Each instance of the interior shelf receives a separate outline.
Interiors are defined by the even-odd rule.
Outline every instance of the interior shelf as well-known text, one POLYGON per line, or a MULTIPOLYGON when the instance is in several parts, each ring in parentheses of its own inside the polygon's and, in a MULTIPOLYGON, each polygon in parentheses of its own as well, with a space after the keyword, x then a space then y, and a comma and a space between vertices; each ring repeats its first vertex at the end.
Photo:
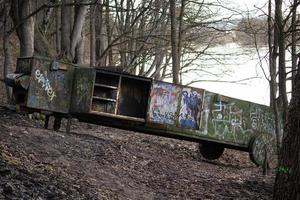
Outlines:
POLYGON ((116 102, 116 99, 107 98, 95 96, 93 96, 93 99, 99 100, 112 102, 116 102))
POLYGON ((104 88, 117 90, 119 88, 115 86, 108 85, 97 83, 93 84, 97 87, 101 87, 104 88))
POLYGON ((112 73, 98 70, 96 73, 94 84, 92 99, 90 110, 91 113, 117 117, 121 119, 131 120, 135 121, 144 122, 146 116, 146 112, 148 100, 151 81, 147 79, 138 79, 125 74, 112 73))
POLYGON ((102 73, 103 72, 96 72, 96 76, 95 78, 93 94, 91 111, 96 112, 100 112, 112 114, 116 114, 117 110, 118 98, 120 82, 121 77, 118 75, 102 73))

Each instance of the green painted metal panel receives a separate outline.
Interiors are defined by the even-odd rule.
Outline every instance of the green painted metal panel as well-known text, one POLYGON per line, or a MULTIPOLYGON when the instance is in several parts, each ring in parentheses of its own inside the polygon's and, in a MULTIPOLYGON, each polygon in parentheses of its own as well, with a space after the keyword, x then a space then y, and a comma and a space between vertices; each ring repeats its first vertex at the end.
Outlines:
POLYGON ((59 63, 45 59, 34 58, 34 60, 31 73, 30 84, 27 97, 27 107, 44 110, 55 112, 65 113, 69 113, 71 98, 72 86, 73 78, 74 66, 69 64, 59 63))
POLYGON ((274 121, 269 107, 262 105, 257 104, 250 102, 227 97, 216 94, 209 92, 205 92, 205 95, 203 109, 201 125, 201 134, 212 138, 220 140, 238 144, 248 144, 251 138, 257 133, 263 133, 273 135, 274 133, 274 121))
POLYGON ((73 90, 71 106, 71 112, 74 113, 89 113, 93 94, 93 88, 95 77, 96 72, 94 68, 76 68, 74 72, 74 79, 73 90))

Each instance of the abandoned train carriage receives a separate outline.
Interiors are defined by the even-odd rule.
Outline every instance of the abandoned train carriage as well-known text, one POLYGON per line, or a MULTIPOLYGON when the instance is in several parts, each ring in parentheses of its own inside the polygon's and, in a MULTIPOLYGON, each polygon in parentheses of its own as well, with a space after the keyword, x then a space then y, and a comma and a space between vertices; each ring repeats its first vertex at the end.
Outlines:
POLYGON ((269 107, 220 95, 201 89, 159 81, 148 78, 94 68, 86 68, 62 62, 55 61, 44 58, 31 57, 29 58, 19 58, 17 64, 15 73, 8 76, 6 80, 7 84, 13 87, 13 92, 16 104, 30 112, 46 111, 58 116, 77 118, 81 121, 143 132, 168 137, 200 142, 200 152, 206 159, 216 159, 221 156, 225 147, 249 152, 253 162, 260 166, 264 161, 266 152, 272 152, 274 135, 273 118, 269 107))

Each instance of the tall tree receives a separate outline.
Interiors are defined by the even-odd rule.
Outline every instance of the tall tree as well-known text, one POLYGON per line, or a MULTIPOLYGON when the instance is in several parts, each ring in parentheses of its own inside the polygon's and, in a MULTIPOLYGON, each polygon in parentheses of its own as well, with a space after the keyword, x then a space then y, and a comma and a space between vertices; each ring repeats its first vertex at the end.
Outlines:
POLYGON ((170 4, 170 10, 171 28, 171 42, 172 60, 172 65, 173 79, 173 83, 179 84, 179 78, 180 64, 178 46, 179 42, 178 41, 178 29, 176 11, 176 0, 169 0, 170 4))
POLYGON ((297 73, 295 77, 294 88, 293 90, 288 112, 288 120, 287 125, 285 131, 286 133, 284 138, 280 155, 279 159, 279 163, 275 183, 273 200, 293 200, 300 199, 300 162, 300 106, 300 63, 298 60, 298 66, 297 73))
POLYGON ((20 56, 22 57, 26 57, 33 56, 34 52, 34 27, 35 25, 34 20, 34 16, 30 16, 30 15, 33 11, 33 4, 32 0, 12 0, 11 7, 11 16, 15 25, 17 28, 17 35, 19 39, 20 45, 20 56))
POLYGON ((285 65, 286 59, 285 51, 286 49, 286 37, 284 27, 285 24, 283 18, 282 4, 282 0, 276 0, 275 3, 275 24, 274 31, 277 32, 273 35, 275 35, 278 42, 278 64, 279 84, 279 98, 283 123, 285 123, 287 119, 287 113, 286 115, 288 103, 287 97, 286 82, 286 63, 285 65))
POLYGON ((81 64, 85 61, 83 61, 84 54, 83 56, 84 51, 83 32, 83 26, 85 22, 85 17, 87 9, 87 5, 80 5, 80 3, 87 3, 87 0, 81 1, 77 0, 74 2, 71 0, 62 0, 61 21, 61 48, 60 57, 67 59, 72 62, 81 64), (75 7, 69 5, 75 2, 75 7))
POLYGON ((272 18, 272 0, 269 0, 268 5, 268 36, 269 58, 269 67, 270 77, 269 81, 270 93, 270 105, 272 108, 274 115, 276 140, 277 152, 278 154, 281 145, 280 128, 280 117, 278 105, 278 101, 276 101, 277 97, 276 95, 277 93, 277 80, 276 82, 277 67, 276 60, 278 56, 278 31, 276 28, 273 32, 274 24, 272 18))
MULTIPOLYGON (((9 40, 8 27, 7 23, 9 18, 9 14, 11 3, 10 4, 9 0, 5 0, 3 6, 4 6, 4 10, 3 29, 3 51, 4 55, 3 74, 4 79, 7 75, 9 66, 10 66, 10 59, 11 57, 9 47, 9 40)), ((10 100, 10 96, 11 96, 9 87, 6 84, 6 93, 7 101, 9 104, 10 100)))
POLYGON ((96 40, 95 19, 95 13, 96 7, 95 5, 91 5, 90 8, 90 66, 93 67, 96 65, 96 40))

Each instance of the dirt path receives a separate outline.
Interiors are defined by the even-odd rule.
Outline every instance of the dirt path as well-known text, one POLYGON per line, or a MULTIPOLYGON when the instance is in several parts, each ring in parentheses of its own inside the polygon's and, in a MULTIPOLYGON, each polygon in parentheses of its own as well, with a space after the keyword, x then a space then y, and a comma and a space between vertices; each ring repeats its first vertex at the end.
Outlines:
POLYGON ((64 126, 60 132, 40 128, 38 122, 30 120, 26 117, 0 109, 0 199, 35 199, 39 200, 48 199, 176 199, 271 199, 274 175, 270 172, 268 176, 263 176, 261 170, 257 168, 249 161, 248 154, 230 150, 226 150, 222 158, 216 161, 209 162, 199 156, 197 144, 188 142, 158 137, 132 132, 81 123, 75 123, 70 134, 64 133, 64 126))

